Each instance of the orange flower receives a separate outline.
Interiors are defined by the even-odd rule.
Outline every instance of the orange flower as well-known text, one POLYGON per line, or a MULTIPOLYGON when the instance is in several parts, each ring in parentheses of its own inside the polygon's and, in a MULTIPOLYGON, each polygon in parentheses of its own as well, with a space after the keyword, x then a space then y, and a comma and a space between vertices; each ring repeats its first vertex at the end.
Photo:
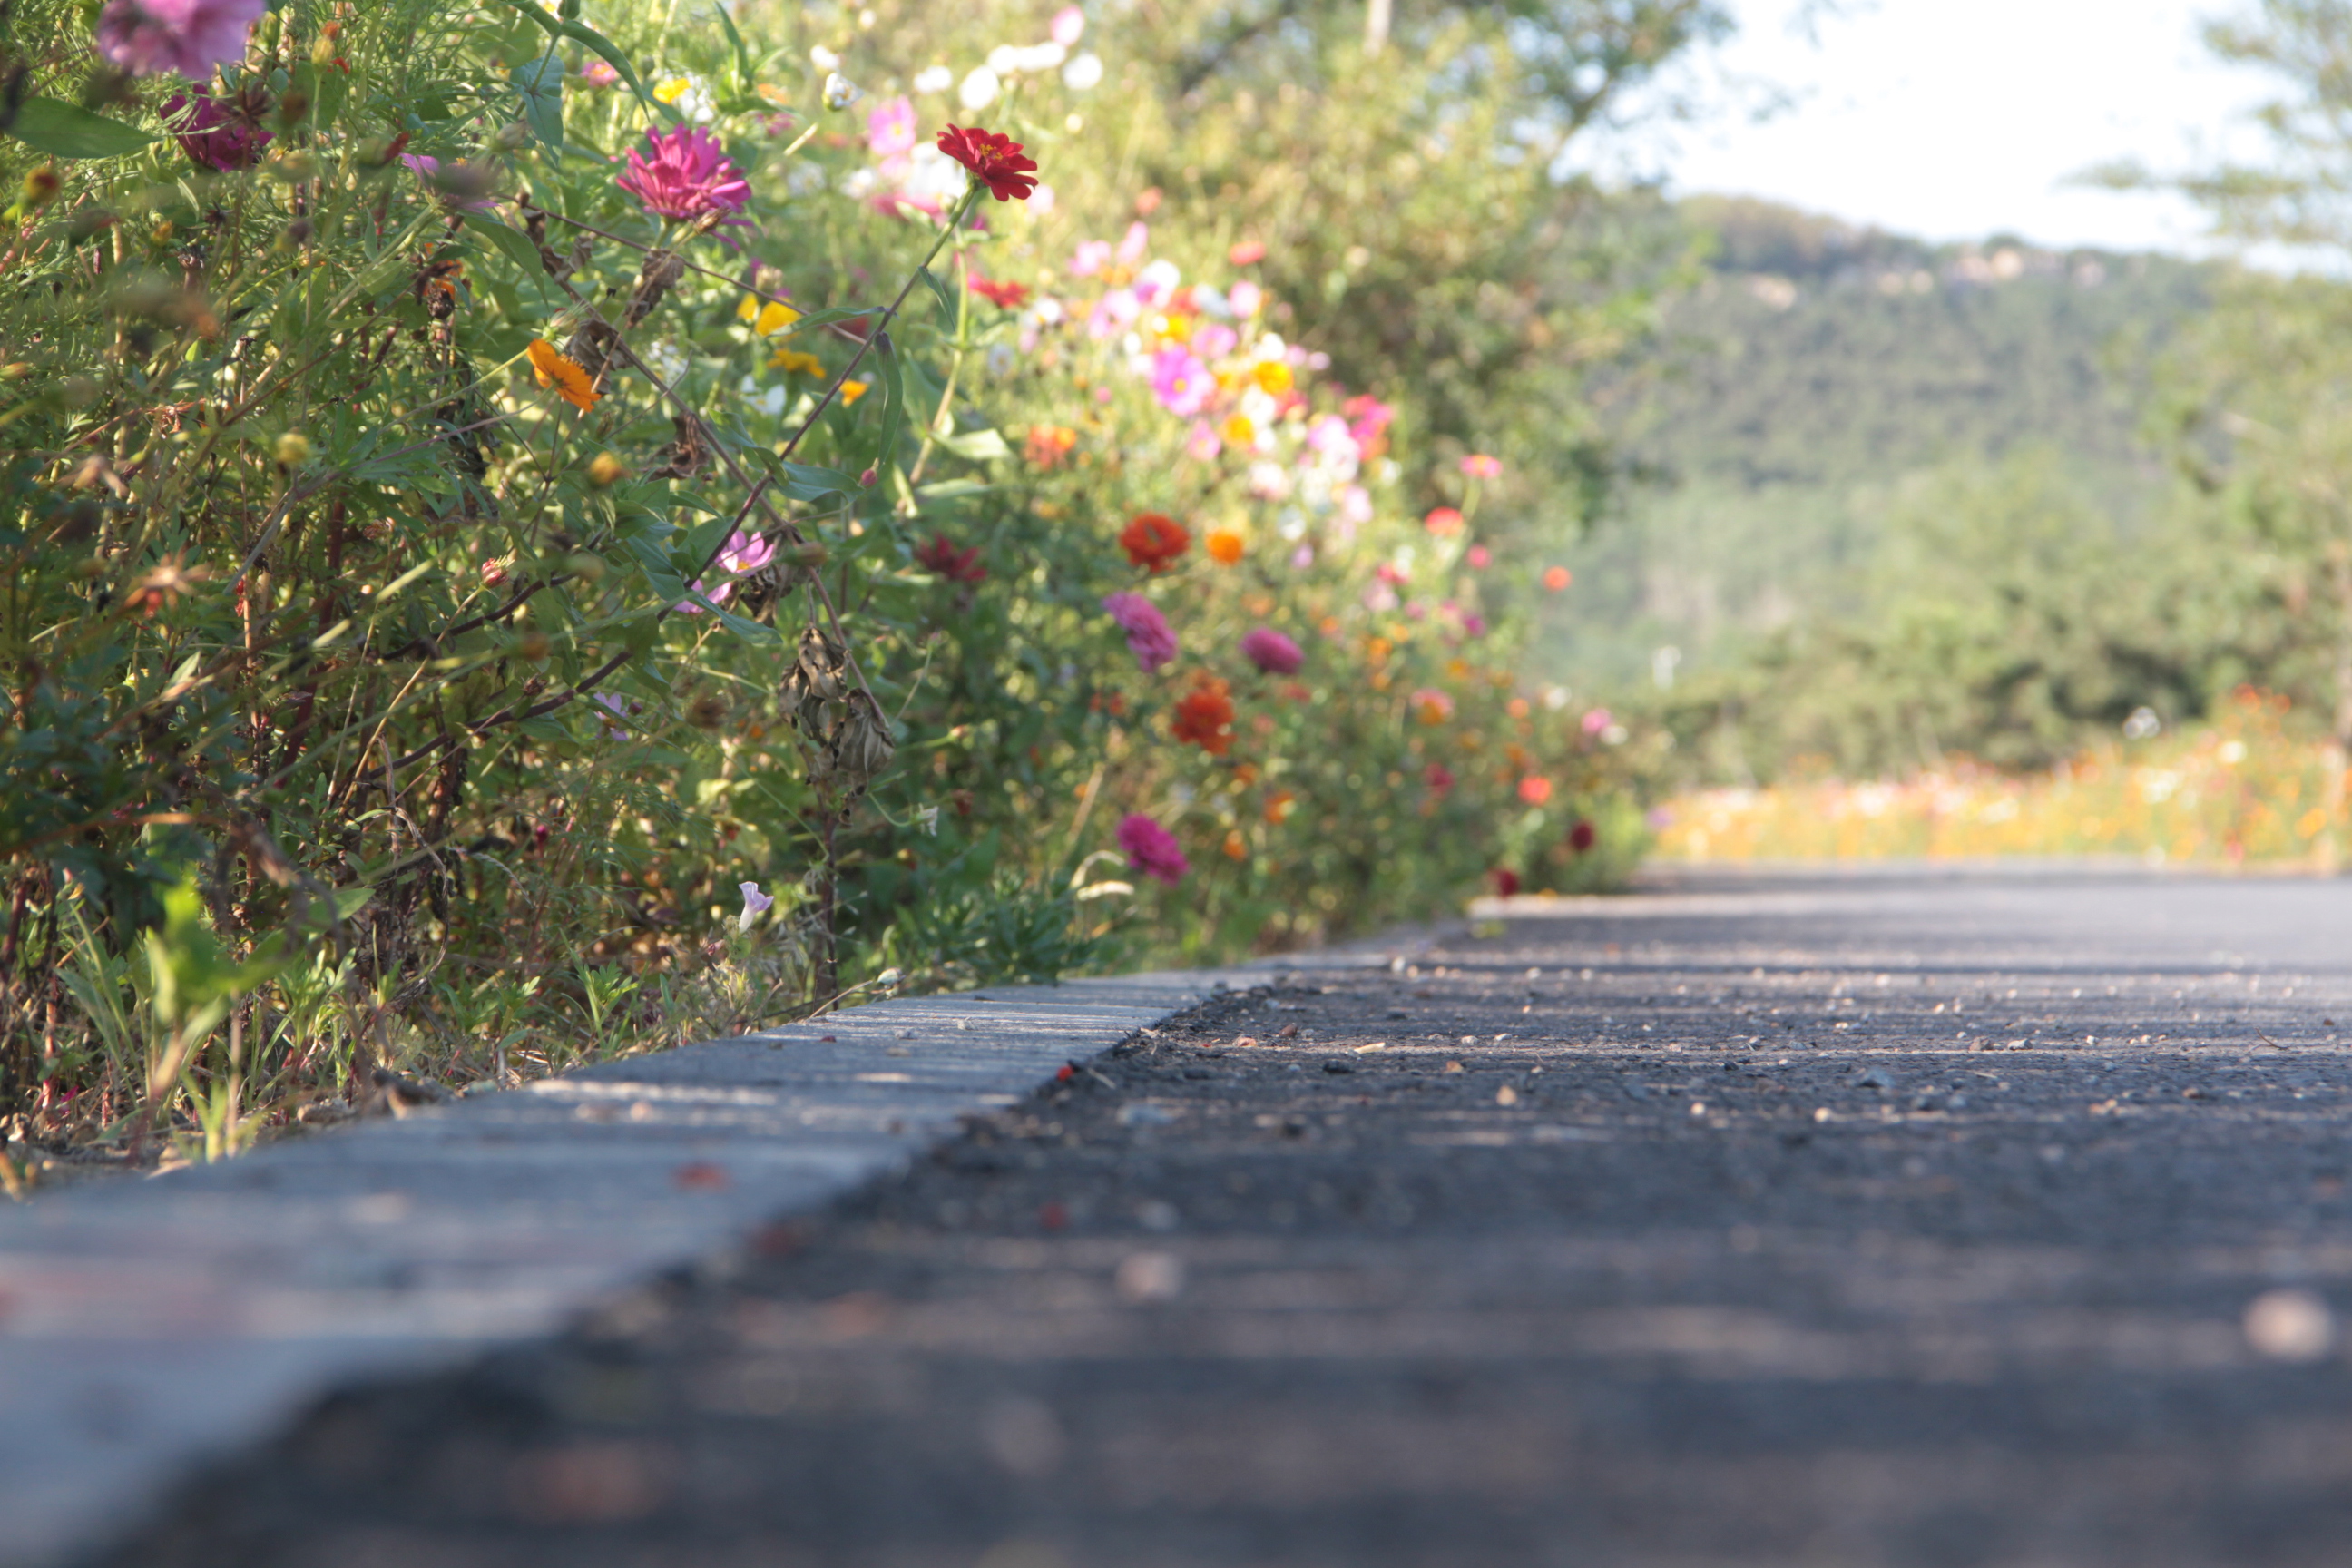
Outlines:
POLYGON ((1181 742, 1198 744, 1213 756, 1223 756, 1232 746, 1234 709, 1226 681, 1202 674, 1196 676, 1194 689, 1179 700, 1171 725, 1171 734, 1181 742))
POLYGON ((1535 774, 1520 778, 1517 787, 1517 794, 1522 801, 1531 805, 1543 805, 1550 797, 1554 786, 1549 779, 1535 774))
POLYGON ((1247 858, 1247 847, 1243 836, 1237 828, 1227 832, 1222 848, 1226 857, 1237 862, 1247 858))
POLYGON ((592 409, 600 398, 585 368, 567 357, 543 339, 533 338, 526 348, 539 386, 555 388, 561 396, 583 412, 592 409))
POLYGON ((1270 825, 1281 826, 1291 812, 1296 796, 1290 790, 1277 790, 1267 799, 1263 809, 1264 819, 1270 825))
POLYGON ((1563 566, 1554 565, 1545 571, 1542 577, 1543 585, 1547 590, 1556 593, 1565 591, 1572 583, 1572 574, 1569 569, 1563 566))
POLYGON ((1041 425, 1031 427, 1026 439, 1026 458, 1031 464, 1043 468, 1052 468, 1075 447, 1076 437, 1076 431, 1068 427, 1041 425))
POLYGON ((1153 576, 1162 574, 1191 547, 1190 531, 1163 514, 1146 513, 1138 515, 1120 534, 1119 541, 1133 565, 1146 568, 1153 576))
POLYGON ((1430 726, 1443 725, 1454 715, 1454 704, 1450 695, 1435 689, 1423 689, 1412 693, 1412 701, 1421 723, 1430 726))
POLYGON ((1244 553, 1244 542, 1241 534, 1231 530, 1218 530, 1211 532, 1205 537, 1205 548, 1210 557, 1221 565, 1232 566, 1239 563, 1244 553))
POLYGON ((1255 782, 1260 775, 1260 771, 1255 763, 1245 762, 1236 765, 1234 769, 1234 776, 1236 783, 1245 786, 1255 782))
POLYGON ((855 380, 847 380, 841 384, 839 395, 845 406, 852 405, 870 389, 870 384, 855 380))

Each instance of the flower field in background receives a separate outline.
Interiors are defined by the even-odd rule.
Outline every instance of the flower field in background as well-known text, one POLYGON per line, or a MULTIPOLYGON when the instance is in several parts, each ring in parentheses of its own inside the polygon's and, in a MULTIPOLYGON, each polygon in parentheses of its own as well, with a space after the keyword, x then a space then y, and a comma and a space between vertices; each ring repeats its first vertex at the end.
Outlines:
POLYGON ((299 1119, 346 1115, 395 1072, 472 1087, 806 1014, 896 986, 941 987, 1297 944, 1449 905, 1483 885, 1609 887, 1643 851, 1622 725, 1519 673, 1529 612, 1568 577, 1481 518, 1509 455, 1421 448, 1386 388, 1341 385, 1258 275, 1271 253, 1237 213, 1211 233, 1153 222, 1162 196, 1118 179, 1117 49, 1072 5, 973 58, 855 79, 812 14, 566 5, 107 1, 97 12, 38 0, 13 8, 6 42, 26 90, 0 147, 16 203, 0 255, 0 480, 11 500, 0 832, 9 889, 0 942, 0 1114, 19 1140, 218 1158, 299 1119), (1055 182, 1114 193, 1085 208, 1055 182))
POLYGON ((2347 758, 2334 744, 2298 722, 2281 696, 2242 689, 2210 726, 2179 735, 2124 740, 2092 750, 2043 774, 2015 775, 1964 765, 1891 783, 1801 782, 1761 789, 1714 789, 1684 795, 1654 812, 1658 856, 1685 860, 1968 859, 2009 857, 2122 856, 2151 865, 2302 866, 2326 871, 2342 867, 2347 847, 2347 758))

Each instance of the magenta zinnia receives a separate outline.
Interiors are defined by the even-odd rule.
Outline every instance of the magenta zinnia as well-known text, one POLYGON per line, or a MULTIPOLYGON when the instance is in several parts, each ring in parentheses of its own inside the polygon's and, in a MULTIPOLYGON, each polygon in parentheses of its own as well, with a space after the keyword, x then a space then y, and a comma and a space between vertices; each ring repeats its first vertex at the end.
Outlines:
POLYGON ((235 62, 244 57, 249 28, 266 11, 266 0, 108 0, 95 27, 95 42, 100 53, 111 63, 139 77, 173 72, 197 81, 208 78, 217 65, 235 62))
POLYGON ((640 199, 648 213, 677 220, 693 220, 719 213, 740 213, 748 204, 750 190, 744 175, 709 131, 697 127, 678 127, 667 132, 646 132, 649 150, 633 150, 628 155, 628 169, 616 182, 640 199))
POLYGON ((1178 640, 1159 608, 1140 595, 1122 592, 1107 595, 1100 603, 1125 631, 1129 646, 1145 674, 1151 674, 1178 657, 1178 640))
POLYGON ((1265 627, 1258 627, 1244 635, 1241 640, 1241 652, 1261 671, 1271 674, 1289 675, 1297 672, 1303 664, 1303 652, 1294 641, 1280 632, 1265 627))
POLYGON ((1119 844, 1129 857, 1129 865, 1135 870, 1174 886, 1189 870, 1189 862, 1172 836, 1150 817, 1138 814, 1125 816, 1116 832, 1119 844))
POLYGON ((187 155, 199 165, 219 173, 253 167, 272 134, 226 108, 207 91, 200 88, 192 94, 175 94, 163 104, 160 115, 187 155))

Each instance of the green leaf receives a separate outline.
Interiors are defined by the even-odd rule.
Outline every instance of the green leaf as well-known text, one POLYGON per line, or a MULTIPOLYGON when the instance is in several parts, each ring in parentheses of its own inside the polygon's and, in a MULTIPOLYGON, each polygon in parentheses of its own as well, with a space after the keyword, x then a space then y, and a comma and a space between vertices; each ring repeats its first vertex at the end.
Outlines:
POLYGON ((509 77, 522 97, 525 117, 539 142, 560 154, 564 142, 562 87, 564 71, 562 61, 551 54, 512 68, 509 77))
POLYGON ((740 89, 745 92, 751 91, 753 85, 753 70, 743 41, 724 3, 714 7, 730 46, 740 89))
POLYGON ((545 266, 537 248, 525 234, 497 219, 475 214, 464 214, 461 220, 468 230, 480 236, 497 247, 515 265, 521 276, 533 279, 543 289, 548 285, 545 266))
POLYGON ((838 470, 821 467, 787 462, 782 464, 785 471, 784 490, 793 499, 807 501, 819 500, 830 496, 854 494, 857 488, 855 478, 838 470))
POLYGON ((81 159, 123 156, 140 152, 157 139, 152 134, 64 101, 37 96, 25 98, 6 129, 8 133, 37 150, 59 157, 81 159))
POLYGON ((1013 452, 999 432, 992 427, 945 437, 940 444, 954 455, 974 461, 989 461, 1011 458, 1013 452))
POLYGON ((812 328, 880 314, 880 307, 834 308, 803 315, 772 336, 776 338, 788 337, 812 328))
POLYGON ((940 327, 943 332, 953 333, 957 321, 957 311, 947 288, 928 266, 918 268, 921 279, 928 285, 937 302, 940 312, 940 327))
POLYGON ((905 419, 905 398, 903 374, 896 346, 887 329, 876 333, 875 349, 881 362, 884 399, 879 442, 874 466, 878 474, 891 467, 905 419))

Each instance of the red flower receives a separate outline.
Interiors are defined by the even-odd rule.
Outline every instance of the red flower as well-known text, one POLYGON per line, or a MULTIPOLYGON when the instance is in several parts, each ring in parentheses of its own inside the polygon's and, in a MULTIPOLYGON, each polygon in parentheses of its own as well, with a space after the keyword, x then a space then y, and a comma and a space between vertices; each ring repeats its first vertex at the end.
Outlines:
POLYGON ((1155 512, 1137 515, 1118 537, 1132 564, 1146 568, 1153 576, 1162 574, 1190 548, 1191 537, 1187 530, 1169 517, 1155 512))
POLYGON ((1451 790, 1456 782, 1454 773, 1442 763, 1432 761, 1424 771, 1424 780, 1430 789, 1436 795, 1442 796, 1451 790))
POLYGON ((929 543, 918 547, 913 555, 917 563, 951 582, 975 584, 986 579, 987 572, 980 563, 981 552, 977 547, 958 548, 942 533, 938 533, 929 543))
POLYGON ((1231 727, 1234 713, 1225 680, 1200 675, 1193 689, 1180 700, 1171 724, 1171 734, 1180 741, 1199 744, 1212 755, 1222 756, 1229 750, 1233 740, 1231 727))
POLYGON ((1597 834, 1594 826, 1588 820, 1579 820, 1571 828, 1568 837, 1568 842, 1573 852, 1580 854, 1591 850, 1596 841, 1597 834))
POLYGON ((951 124, 936 138, 940 151, 964 165, 1000 202, 1011 199, 1027 200, 1037 184, 1031 174, 1039 166, 1024 153, 1024 146, 1003 133, 976 129, 961 129, 951 124))
POLYGON ((1025 303, 1030 294, 1029 286, 1013 281, 990 279, 974 276, 967 280, 971 290, 1003 309, 1016 310, 1025 303))
POLYGON ((1496 868, 1491 874, 1498 896, 1507 899, 1514 896, 1519 891, 1520 880, 1516 872, 1507 868, 1496 868))

